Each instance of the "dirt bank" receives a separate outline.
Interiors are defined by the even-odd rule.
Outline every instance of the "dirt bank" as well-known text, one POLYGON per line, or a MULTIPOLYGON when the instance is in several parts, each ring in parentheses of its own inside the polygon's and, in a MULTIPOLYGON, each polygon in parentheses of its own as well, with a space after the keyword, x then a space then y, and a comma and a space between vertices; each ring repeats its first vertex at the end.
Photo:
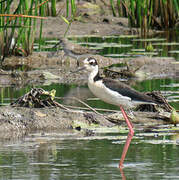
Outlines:
MULTIPOLYGON (((77 9, 76 16, 76 17, 72 23, 69 30, 67 34, 67 36, 73 36, 78 35, 82 36, 91 35, 101 36, 112 35, 118 35, 139 34, 141 29, 131 28, 128 25, 128 18, 114 17, 113 14, 110 3, 110 1, 102 1, 98 0, 93 3, 94 2, 80 1, 76 2, 77 9)), ((65 1, 59 1, 61 2, 57 2, 57 7, 58 17, 48 17, 47 20, 44 20, 43 32, 43 36, 51 38, 64 36, 66 30, 68 25, 64 21, 60 16, 61 15, 65 17, 66 17, 66 9, 65 5, 66 5, 65 1)), ((156 30, 152 30, 148 33, 156 33, 157 31, 156 30)), ((66 18, 70 21, 71 16, 70 15, 66 18)), ((38 38, 38 33, 37 36, 38 38)))
MULTIPOLYGON (((63 57, 63 53, 61 50, 56 57, 48 57, 48 53, 35 53, 28 57, 9 57, 4 60, 3 65, 6 69, 9 69, 9 71, 1 71, 0 82, 1 86, 11 86, 12 84, 18 87, 24 87, 28 84, 37 85, 49 84, 54 82, 59 83, 63 83, 68 84, 72 83, 74 84, 83 85, 87 83, 87 75, 84 71, 76 73, 70 73, 75 70, 76 70, 77 66, 77 61, 70 57, 63 57), (23 68, 23 71, 11 70, 17 67, 23 68)), ((103 67, 107 67, 113 64, 117 64, 127 62, 129 70, 126 71, 131 71, 132 77, 138 80, 150 79, 155 78, 177 78, 178 67, 176 62, 174 58, 162 58, 158 57, 154 58, 146 57, 142 57, 131 59, 126 60, 119 58, 109 58, 98 55, 91 55, 98 60, 99 65, 101 68, 101 73, 103 73, 103 67)), ((118 73, 118 72, 122 72, 120 68, 109 68, 108 71, 113 70, 118 73)), ((120 77, 120 73, 117 77, 118 78, 120 77)))
MULTIPOLYGON (((0 139, 8 139, 21 137, 28 134, 30 132, 38 131, 42 130, 43 132, 57 130, 63 130, 64 132, 68 129, 72 129, 77 132, 80 130, 79 133, 83 135, 92 135, 93 133, 89 134, 90 130, 96 127, 100 128, 109 127, 113 127, 120 124, 120 129, 125 129, 126 127, 124 120, 121 113, 113 113, 107 116, 113 118, 110 120, 106 119, 104 115, 100 115, 93 112, 80 111, 74 110, 64 110, 60 108, 36 108, 14 107, 6 106, 0 108, 0 139)), ((139 112, 137 115, 137 119, 135 118, 133 119, 133 123, 138 123, 135 125, 135 129, 146 129, 150 126, 160 125, 166 122, 165 121, 157 119, 157 117, 161 117, 156 113, 146 113, 139 112)))

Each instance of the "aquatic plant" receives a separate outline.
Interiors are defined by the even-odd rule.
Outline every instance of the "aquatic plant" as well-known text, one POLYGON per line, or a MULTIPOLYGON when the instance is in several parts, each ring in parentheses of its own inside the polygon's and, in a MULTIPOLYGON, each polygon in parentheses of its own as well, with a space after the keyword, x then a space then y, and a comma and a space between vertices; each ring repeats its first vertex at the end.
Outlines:
POLYGON ((51 14, 52 16, 56 16, 56 0, 51 0, 51 14))
POLYGON ((68 17, 70 13, 69 14, 70 10, 70 6, 71 8, 71 16, 74 17, 75 17, 77 8, 76 7, 75 0, 69 0, 71 1, 67 0, 66 1, 66 17, 68 17))
MULTIPOLYGON (((46 18, 42 16, 47 14, 46 10, 47 6, 48 5, 46 5, 49 0, 44 1, 40 0, 19 0, 21 1, 13 0, 4 0, 0 2, 0 13, 1 11, 0 18, 0 58, 1 64, 5 57, 13 54, 26 56, 32 53, 36 30, 37 19, 41 20, 40 33, 39 32, 41 38, 42 28, 42 20, 46 18)), ((54 4, 55 4, 54 0, 51 0, 52 6, 51 4, 52 9, 54 9, 54 4)), ((53 14, 55 13, 54 10, 53 10, 53 14)))
POLYGON ((161 29, 165 29, 174 28, 178 18, 179 18, 179 1, 177 0, 142 0, 144 1, 138 0, 117 0, 117 2, 113 0, 110 0, 112 12, 114 16, 117 16, 117 12, 119 16, 123 16, 128 17, 130 26, 133 27, 140 27, 141 29, 141 34, 144 35, 148 32, 149 28, 161 29))
POLYGON ((71 26, 71 25, 74 21, 76 17, 76 14, 77 10, 75 0, 71 0, 69 3, 69 0, 66 0, 66 17, 62 16, 62 15, 60 16, 64 22, 68 25, 64 34, 64 38, 65 37, 71 26), (70 6, 71 8, 71 16, 72 17, 68 18, 70 15, 69 10, 70 12, 70 6))
MULTIPOLYGON (((56 0, 19 0, 21 1, 13 0, 1 0, 0 3, 0 60, 2 64, 4 58, 12 54, 16 55, 20 55, 27 56, 32 53, 36 30, 37 18, 40 22, 39 45, 39 49, 41 48, 42 30, 43 23, 43 19, 45 19, 45 16, 55 16, 59 13, 56 12, 56 0)), ((70 27, 70 26, 73 21, 76 14, 76 7, 75 0, 66 0, 66 17, 61 16, 64 21, 68 24, 68 26, 65 35, 70 27), (70 7, 71 9, 71 17, 67 20, 69 16, 70 7)))

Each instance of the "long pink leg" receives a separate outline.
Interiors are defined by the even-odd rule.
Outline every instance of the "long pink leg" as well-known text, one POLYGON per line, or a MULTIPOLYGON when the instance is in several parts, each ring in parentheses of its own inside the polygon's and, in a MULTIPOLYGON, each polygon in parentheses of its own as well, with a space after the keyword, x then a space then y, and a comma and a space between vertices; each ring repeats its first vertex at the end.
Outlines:
POLYGON ((133 135, 134 135, 133 125, 129 119, 127 115, 122 106, 120 106, 120 109, 126 122, 129 129, 130 134, 133 135))

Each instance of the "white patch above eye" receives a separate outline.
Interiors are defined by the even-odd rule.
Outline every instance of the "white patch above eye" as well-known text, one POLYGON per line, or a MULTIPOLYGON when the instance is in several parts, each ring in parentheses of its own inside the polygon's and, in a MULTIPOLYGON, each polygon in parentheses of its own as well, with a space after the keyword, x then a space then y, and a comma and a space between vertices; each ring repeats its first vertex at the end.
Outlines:
POLYGON ((97 63, 96 59, 89 57, 91 58, 87 58, 84 60, 84 64, 85 64, 94 65, 92 66, 97 65, 97 63))
POLYGON ((96 64, 96 60, 95 59, 91 59, 87 62, 89 62, 89 64, 96 64))
POLYGON ((93 63, 96 61, 93 59, 92 59, 88 62, 93 63))

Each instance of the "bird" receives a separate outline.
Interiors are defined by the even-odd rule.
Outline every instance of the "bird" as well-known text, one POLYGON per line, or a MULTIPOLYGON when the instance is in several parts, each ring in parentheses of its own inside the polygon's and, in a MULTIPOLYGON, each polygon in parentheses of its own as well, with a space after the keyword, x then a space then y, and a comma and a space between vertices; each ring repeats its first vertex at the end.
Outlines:
POLYGON ((87 57, 87 58, 83 60, 84 65, 83 68, 90 72, 88 78, 88 86, 91 92, 97 97, 103 101, 107 103, 115 105, 120 107, 120 109, 129 129, 129 132, 132 136, 134 133, 133 125, 132 123, 129 119, 126 112, 125 112, 124 108, 129 109, 131 109, 141 104, 154 104, 152 105, 159 104, 152 97, 145 94, 134 89, 129 86, 128 85, 116 80, 108 78, 102 77, 100 76, 99 71, 99 66, 96 59, 92 57, 87 57))
POLYGON ((78 59, 83 58, 85 57, 90 55, 88 54, 95 54, 99 51, 96 50, 93 50, 83 46, 81 46, 77 44, 75 44, 71 42, 66 38, 60 38, 59 41, 53 48, 55 48, 59 45, 61 45, 64 52, 66 56, 69 56, 75 59, 80 60, 78 59))

